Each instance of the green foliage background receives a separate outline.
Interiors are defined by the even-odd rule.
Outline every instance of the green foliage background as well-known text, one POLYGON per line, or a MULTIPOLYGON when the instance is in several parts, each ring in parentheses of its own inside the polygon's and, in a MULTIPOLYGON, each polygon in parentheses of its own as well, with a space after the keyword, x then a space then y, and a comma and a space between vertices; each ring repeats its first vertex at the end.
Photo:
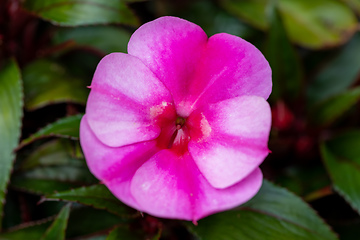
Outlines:
POLYGON ((132 0, 1 0, 0 5, 0 229, 0 239, 110 239, 176 239, 307 240, 358 239, 360 235, 360 78, 360 0, 150 0, 146 1, 132 0), (207 217, 199 221, 198 225, 189 222, 156 218, 136 211, 124 205, 93 177, 87 168, 78 140, 80 120, 84 111, 92 75, 99 60, 109 52, 126 52, 127 43, 133 31, 143 23, 165 15, 178 16, 200 25, 209 36, 221 32, 237 35, 256 45, 265 55, 273 70, 273 92, 269 100, 272 108, 273 122, 269 144, 272 152, 261 166, 266 179, 259 193, 247 203, 232 210, 207 217))

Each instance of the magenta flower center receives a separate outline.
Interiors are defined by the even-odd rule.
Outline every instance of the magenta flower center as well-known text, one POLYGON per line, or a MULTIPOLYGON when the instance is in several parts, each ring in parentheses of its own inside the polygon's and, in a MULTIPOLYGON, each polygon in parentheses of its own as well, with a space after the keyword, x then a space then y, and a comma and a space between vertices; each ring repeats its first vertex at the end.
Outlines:
POLYGON ((176 129, 179 130, 185 125, 186 119, 186 118, 181 117, 177 117, 176 122, 176 129))
POLYGON ((172 104, 162 103, 161 106, 156 106, 152 107, 150 111, 155 122, 161 130, 161 132, 157 139, 157 146, 161 149, 168 149, 175 153, 179 156, 183 155, 188 152, 188 143, 192 140, 196 141, 200 141, 209 135, 211 131, 211 127, 205 118, 202 114, 193 113, 188 117, 183 117, 178 115, 173 105, 172 104))

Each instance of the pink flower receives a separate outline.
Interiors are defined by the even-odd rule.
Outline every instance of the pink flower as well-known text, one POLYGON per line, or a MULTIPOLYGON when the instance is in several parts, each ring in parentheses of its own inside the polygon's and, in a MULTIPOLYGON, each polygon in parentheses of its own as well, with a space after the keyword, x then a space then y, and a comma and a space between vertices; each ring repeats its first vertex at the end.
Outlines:
POLYGON ((210 214, 235 207, 247 201, 256 194, 262 183, 262 173, 258 167, 269 153, 267 145, 271 123, 271 110, 266 100, 271 92, 271 70, 268 63, 259 50, 241 38, 223 33, 217 34, 209 38, 200 27, 185 20, 173 17, 162 17, 140 27, 132 36, 128 44, 128 54, 120 53, 112 53, 103 58, 97 67, 92 82, 85 115, 81 121, 80 138, 82 147, 91 172, 106 185, 115 196, 128 205, 141 211, 160 217, 190 220, 195 221, 210 214))

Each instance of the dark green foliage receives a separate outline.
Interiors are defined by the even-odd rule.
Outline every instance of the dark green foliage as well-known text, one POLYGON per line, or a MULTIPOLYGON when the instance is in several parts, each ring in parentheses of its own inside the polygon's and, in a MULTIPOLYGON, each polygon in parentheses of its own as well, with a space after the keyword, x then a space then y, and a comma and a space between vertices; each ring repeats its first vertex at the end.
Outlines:
POLYGON ((271 23, 266 16, 266 14, 271 4, 275 3, 279 10, 289 37, 294 42, 301 45, 312 48, 321 48, 340 44, 348 39, 348 36, 356 31, 356 18, 354 14, 349 8, 339 1, 335 0, 314 0, 310 1, 296 0, 248 0, 244 1, 238 0, 225 0, 221 2, 225 9, 254 26, 264 30, 269 28, 271 23))
POLYGON ((13 60, 8 60, 0 69, 0 130, 1 134, 0 143, 0 230, 2 225, 3 207, 5 200, 5 195, 7 186, 12 168, 13 161, 15 157, 14 150, 18 143, 21 131, 21 123, 23 100, 22 86, 20 73, 15 61, 13 60))
POLYGON ((108 240, 117 239, 160 239, 219 240, 223 239, 260 240, 351 240, 358 239, 360 226, 360 67, 359 0, 199 0, 193 1, 147 0, 5 0, 0 2, 0 229, 0 239, 8 240, 69 239, 108 240), (209 36, 221 32, 237 35, 256 45, 264 54, 272 67, 273 77, 273 92, 269 100, 273 114, 273 126, 268 147, 272 152, 261 167, 265 177, 277 184, 265 180, 260 192, 247 203, 232 210, 212 215, 200 220, 198 224, 182 221, 156 218, 139 212, 123 204, 89 172, 79 144, 79 127, 85 108, 92 76, 101 57, 112 52, 126 52, 131 33, 141 24, 164 15, 171 15, 184 18, 201 26, 209 36))
POLYGON ((52 22, 52 23, 64 26, 74 26, 94 24, 119 23, 133 25, 137 25, 138 21, 136 17, 127 6, 124 1, 110 0, 105 1, 97 0, 76 1, 72 0, 33 0, 29 1, 26 1, 24 7, 28 10, 41 17, 52 22))
MULTIPOLYGON (((130 218, 130 212, 128 208, 114 197, 107 188, 103 185, 94 185, 92 186, 79 188, 68 191, 60 192, 48 195, 45 196, 45 200, 56 200, 71 201, 94 207, 94 208, 103 209, 115 214, 126 217, 128 215, 130 218)), ((132 213, 134 216, 135 212, 132 213)))
POLYGON ((65 232, 67 225, 68 220, 70 211, 70 203, 63 208, 57 216, 54 221, 49 227, 43 235, 42 234, 41 240, 64 240, 65 238, 65 232))
POLYGON ((89 90, 86 89, 86 82, 83 80, 69 76, 64 68, 58 64, 47 60, 39 60, 28 65, 23 71, 24 84, 25 102, 25 107, 29 110, 34 110, 45 106, 49 104, 65 102, 81 103, 85 104, 89 90))
POLYGON ((360 130, 352 130, 335 137, 321 145, 321 151, 323 160, 333 182, 335 190, 344 197, 355 210, 360 213, 360 159, 360 130))
POLYGON ((236 210, 229 211, 224 213, 216 214, 199 221, 198 226, 190 226, 191 230, 201 239, 211 240, 233 239, 250 240, 254 239, 285 240, 287 239, 300 240, 314 239, 325 240, 337 239, 336 235, 332 233, 330 229, 316 214, 312 209, 299 198, 286 190, 265 181, 259 193, 251 200, 240 208, 236 210), (258 229, 261 225, 261 230, 258 229))
POLYGON ((79 127, 81 119, 83 115, 81 114, 79 115, 71 116, 66 118, 60 119, 56 122, 52 123, 41 129, 34 134, 27 138, 21 141, 20 146, 22 147, 36 140, 36 139, 55 136, 58 137, 63 137, 67 138, 78 139, 79 135, 79 127))

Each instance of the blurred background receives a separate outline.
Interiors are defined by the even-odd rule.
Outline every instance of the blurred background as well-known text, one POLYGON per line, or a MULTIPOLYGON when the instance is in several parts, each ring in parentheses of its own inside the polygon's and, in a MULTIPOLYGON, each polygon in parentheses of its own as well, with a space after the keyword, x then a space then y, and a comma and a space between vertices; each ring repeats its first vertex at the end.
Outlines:
MULTIPOLYGON (((159 219, 139 213, 119 204, 99 205, 91 196, 103 195, 110 202, 115 200, 102 188, 95 188, 81 200, 82 192, 78 191, 74 194, 57 194, 68 190, 99 183, 88 170, 78 142, 79 122, 84 111, 90 83, 97 64, 102 57, 111 52, 125 52, 130 35, 142 24, 164 15, 178 16, 201 26, 208 35, 224 32, 238 36, 250 42, 260 49, 270 63, 273 73, 273 91, 269 99, 273 117, 269 147, 272 152, 261 166, 266 179, 292 192, 308 203, 333 230, 340 239, 349 240, 359 239, 360 233, 360 57, 360 0, 147 0, 83 0, 0 0, 0 119, 0 192, 0 210, 4 213, 0 225, 3 229, 0 239, 118 239, 220 239, 232 238, 211 238, 179 221, 159 219), (54 230, 52 221, 62 208, 59 234, 53 235, 61 238, 49 238, 54 230), (69 208, 66 202, 73 202, 69 218, 69 208)), ((268 234, 242 239, 279 239, 268 234)), ((316 239, 300 236, 285 239, 316 239)), ((285 230, 279 227, 278 234, 285 230)))

